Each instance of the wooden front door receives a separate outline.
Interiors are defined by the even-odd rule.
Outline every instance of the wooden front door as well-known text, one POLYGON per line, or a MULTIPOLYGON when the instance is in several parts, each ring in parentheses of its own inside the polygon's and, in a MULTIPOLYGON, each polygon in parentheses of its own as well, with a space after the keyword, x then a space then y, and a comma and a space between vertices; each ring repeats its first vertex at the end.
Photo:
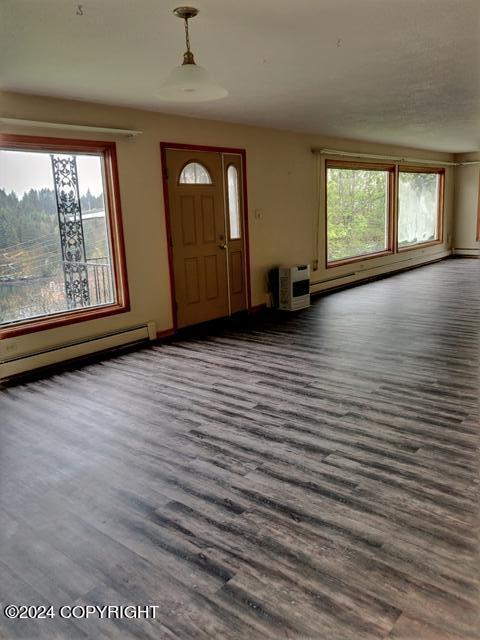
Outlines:
MULTIPOLYGON (((235 203, 231 206, 235 214, 233 239, 230 222, 227 218, 227 210, 230 212, 226 162, 223 153, 166 149, 166 162, 174 277, 177 324, 179 328, 227 316, 246 307, 245 264, 245 253, 243 249, 243 204, 238 194, 238 215, 235 203), (242 230, 239 238, 238 227, 242 230)), ((228 167, 240 162, 240 156, 228 156, 228 167)), ((239 170, 242 166, 237 164, 237 177, 240 181, 239 170)), ((230 184, 233 179, 233 173, 230 169, 230 184)))

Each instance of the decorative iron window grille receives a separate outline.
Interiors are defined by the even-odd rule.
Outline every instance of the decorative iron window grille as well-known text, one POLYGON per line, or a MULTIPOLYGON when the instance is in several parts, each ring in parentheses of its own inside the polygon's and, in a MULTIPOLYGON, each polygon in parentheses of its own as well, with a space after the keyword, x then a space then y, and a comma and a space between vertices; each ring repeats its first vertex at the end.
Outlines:
POLYGON ((68 309, 90 306, 90 297, 88 271, 86 261, 85 242, 84 237, 78 181, 77 165, 75 156, 56 155, 52 154, 51 157, 55 189, 59 224, 66 298, 68 309))

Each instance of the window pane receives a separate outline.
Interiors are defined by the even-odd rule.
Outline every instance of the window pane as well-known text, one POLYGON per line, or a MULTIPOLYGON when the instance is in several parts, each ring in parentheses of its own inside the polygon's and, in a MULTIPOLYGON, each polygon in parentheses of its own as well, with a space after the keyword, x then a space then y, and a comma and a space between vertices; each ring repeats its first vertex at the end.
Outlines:
POLYGON ((230 239, 239 239, 241 235, 240 209, 238 177, 238 172, 235 166, 230 165, 227 171, 228 193, 229 224, 230 228, 230 239))
POLYGON ((439 174, 431 173, 400 172, 399 179, 399 205, 398 228, 398 240, 399 248, 427 242, 437 239, 438 235, 437 225, 439 193, 439 174))
POLYGON ((389 172, 381 170, 338 168, 328 167, 327 172, 327 258, 328 262, 380 252, 388 249, 389 185, 389 172))
POLYGON ((180 175, 179 182, 181 184, 212 184, 212 180, 208 171, 204 166, 197 162, 193 162, 186 165, 183 169, 180 175))
POLYGON ((71 153, 53 153, 0 150, 0 325, 82 308, 89 308, 115 302, 112 273, 111 254, 107 227, 108 213, 105 206, 102 156, 71 153))

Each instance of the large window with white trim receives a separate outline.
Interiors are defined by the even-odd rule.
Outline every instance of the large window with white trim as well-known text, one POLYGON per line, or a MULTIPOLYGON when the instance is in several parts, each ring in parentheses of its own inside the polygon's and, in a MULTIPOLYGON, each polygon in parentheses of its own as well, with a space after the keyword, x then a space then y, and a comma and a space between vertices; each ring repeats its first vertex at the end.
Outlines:
POLYGON ((61 140, 45 141, 17 136, 2 136, 0 143, 0 333, 11 335, 61 323, 124 310, 127 306, 126 280, 123 265, 123 246, 115 164, 115 147, 113 143, 96 143, 61 140))

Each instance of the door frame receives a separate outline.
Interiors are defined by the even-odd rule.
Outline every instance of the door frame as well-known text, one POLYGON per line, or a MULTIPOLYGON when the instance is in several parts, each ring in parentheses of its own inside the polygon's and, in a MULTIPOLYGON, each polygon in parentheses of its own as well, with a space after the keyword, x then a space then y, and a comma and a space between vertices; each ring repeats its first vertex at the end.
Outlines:
MULTIPOLYGON (((178 326, 176 304, 174 267, 173 262, 173 249, 171 225, 171 214, 170 210, 166 155, 167 150, 187 150, 203 152, 211 152, 240 155, 242 164, 242 199, 243 203, 242 212, 243 216, 245 268, 246 275, 247 311, 251 311, 252 307, 251 300, 251 281, 248 212, 246 149, 215 146, 186 144, 182 143, 160 142, 161 166, 165 216, 168 254, 173 331, 177 331, 178 326)), ((227 278, 229 273, 227 268, 227 278)))

